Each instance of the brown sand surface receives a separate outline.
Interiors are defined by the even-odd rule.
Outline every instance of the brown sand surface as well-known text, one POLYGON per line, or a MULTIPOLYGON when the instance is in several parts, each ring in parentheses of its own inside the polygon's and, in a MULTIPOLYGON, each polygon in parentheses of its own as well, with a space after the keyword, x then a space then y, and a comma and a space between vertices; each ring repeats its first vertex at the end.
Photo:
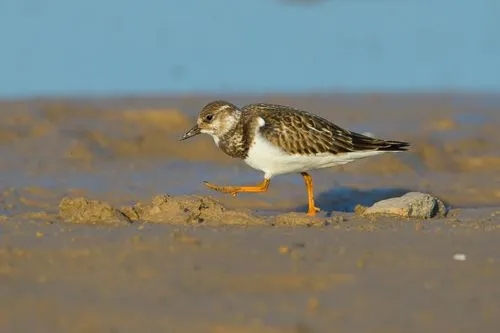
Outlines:
POLYGON ((155 97, 89 100, 60 99, 0 102, 0 183, 0 332, 472 332, 496 332, 500 323, 500 145, 500 99, 494 96, 417 95, 401 96, 369 95, 312 95, 308 96, 239 96, 155 97), (203 180, 224 184, 258 183, 263 175, 218 151, 209 137, 199 137, 179 143, 176 139, 191 126, 200 107, 212 99, 223 97, 239 105, 257 101, 289 104, 313 111, 347 128, 385 138, 411 141, 411 152, 376 157, 337 168, 312 172, 320 214, 315 218, 306 217, 306 193, 300 175, 279 176, 272 180, 269 193, 241 195, 237 198, 211 192, 202 185, 203 180), (411 191, 432 192, 452 208, 446 218, 423 220, 382 217, 367 218, 354 213, 357 205, 369 206, 377 201, 411 191))

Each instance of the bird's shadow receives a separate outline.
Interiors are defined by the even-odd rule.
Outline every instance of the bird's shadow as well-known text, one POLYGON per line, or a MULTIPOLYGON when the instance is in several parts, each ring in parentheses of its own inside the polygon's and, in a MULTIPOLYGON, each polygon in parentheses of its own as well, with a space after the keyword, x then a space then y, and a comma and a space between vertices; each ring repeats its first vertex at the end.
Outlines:
MULTIPOLYGON (((377 188, 366 190, 362 190, 345 187, 336 187, 321 193, 315 197, 316 206, 317 206, 323 211, 327 212, 327 216, 331 215, 333 211, 340 212, 354 212, 356 205, 371 206, 377 202, 382 200, 401 196, 413 190, 402 188, 377 188)), ((307 211, 308 206, 306 204, 294 207, 294 211, 307 211)))

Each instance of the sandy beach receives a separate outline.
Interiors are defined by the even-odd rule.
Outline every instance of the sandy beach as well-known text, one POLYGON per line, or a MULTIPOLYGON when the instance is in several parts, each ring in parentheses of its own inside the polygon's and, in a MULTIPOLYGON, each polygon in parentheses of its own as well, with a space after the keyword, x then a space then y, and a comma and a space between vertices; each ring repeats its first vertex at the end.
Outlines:
POLYGON ((0 200, 0 332, 228 332, 299 333, 334 332, 496 332, 500 323, 500 254, 499 250, 500 228, 500 98, 486 95, 316 95, 292 96, 194 96, 91 99, 47 99, 0 101, 0 175, 2 184, 0 200), (413 146, 409 152, 378 156, 336 168, 312 172, 320 214, 314 218, 306 217, 307 195, 300 174, 274 177, 268 193, 231 196, 211 192, 202 185, 204 180, 219 184, 250 184, 262 181, 262 174, 220 152, 207 135, 178 143, 178 136, 191 127, 200 108, 210 100, 225 98, 238 105, 259 102, 288 104, 314 112, 350 130, 372 133, 381 138, 409 141, 413 146), (432 193, 449 207, 447 217, 423 220, 385 216, 365 217, 356 212, 357 205, 365 206, 412 191, 432 193))

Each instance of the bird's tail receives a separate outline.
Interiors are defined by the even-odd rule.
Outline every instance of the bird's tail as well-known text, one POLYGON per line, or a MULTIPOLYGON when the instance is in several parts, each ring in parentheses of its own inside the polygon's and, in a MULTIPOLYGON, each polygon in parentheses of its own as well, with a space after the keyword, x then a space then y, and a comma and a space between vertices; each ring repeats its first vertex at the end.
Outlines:
POLYGON ((352 133, 353 143, 355 150, 371 150, 395 152, 400 151, 407 151, 411 145, 408 142, 391 140, 384 140, 370 137, 360 134, 352 133))
POLYGON ((399 141, 395 141, 389 140, 391 141, 382 141, 385 143, 379 147, 377 150, 384 151, 407 151, 411 145, 407 142, 399 141))

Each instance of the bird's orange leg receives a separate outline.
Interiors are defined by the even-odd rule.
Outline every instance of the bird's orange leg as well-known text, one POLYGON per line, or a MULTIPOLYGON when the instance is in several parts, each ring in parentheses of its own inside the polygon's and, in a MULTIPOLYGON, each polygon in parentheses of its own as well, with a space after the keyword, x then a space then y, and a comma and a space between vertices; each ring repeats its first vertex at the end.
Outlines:
POLYGON ((308 210, 307 215, 311 216, 315 216, 318 211, 319 213, 320 209, 315 206, 314 199, 313 184, 312 177, 306 172, 302 172, 301 175, 303 176, 305 184, 307 189, 308 199, 308 210))
POLYGON ((270 179, 264 179, 261 183, 253 186, 220 186, 216 185, 206 182, 204 182, 207 187, 213 190, 220 192, 232 194, 234 196, 241 192, 248 192, 252 193, 265 192, 267 191, 270 183, 270 179))

